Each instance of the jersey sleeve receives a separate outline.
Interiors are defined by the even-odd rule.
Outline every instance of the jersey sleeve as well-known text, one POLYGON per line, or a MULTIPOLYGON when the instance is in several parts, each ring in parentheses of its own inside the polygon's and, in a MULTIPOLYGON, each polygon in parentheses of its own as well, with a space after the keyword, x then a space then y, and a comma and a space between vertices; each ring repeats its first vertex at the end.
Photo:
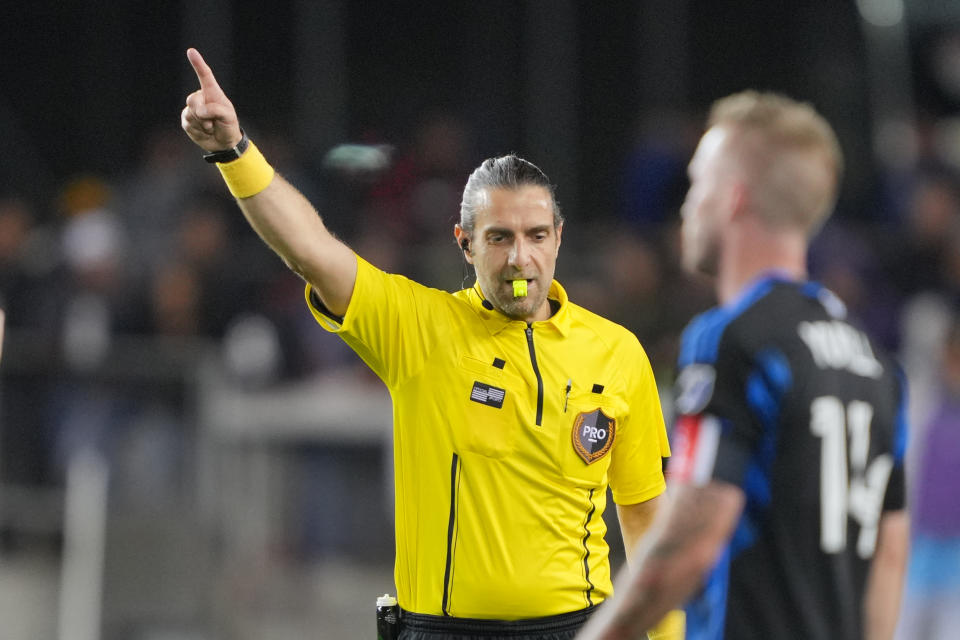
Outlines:
POLYGON ((670 480, 698 485, 717 480, 743 487, 752 455, 760 445, 763 435, 762 425, 748 408, 747 396, 768 393, 760 378, 751 375, 751 359, 729 336, 713 337, 713 341, 706 340, 696 325, 692 325, 683 336, 682 356, 675 390, 676 424, 672 434, 673 456, 670 462, 670 480))
POLYGON ((609 482, 616 504, 634 504, 647 501, 661 494, 665 489, 663 470, 663 459, 670 456, 670 449, 654 374, 646 354, 637 341, 636 346, 638 354, 629 365, 633 370, 628 394, 629 412, 622 422, 613 451, 609 474, 609 482))
MULTIPOLYGON (((308 283, 304 293, 309 309, 316 320, 325 330, 338 334, 385 383, 389 388, 393 388, 422 367, 425 356, 431 350, 433 337, 429 330, 430 325, 424 318, 432 302, 431 290, 402 276, 384 273, 357 255, 358 266, 356 283, 347 310, 342 318, 331 315, 308 283)), ((433 303, 434 308, 441 306, 433 303)))

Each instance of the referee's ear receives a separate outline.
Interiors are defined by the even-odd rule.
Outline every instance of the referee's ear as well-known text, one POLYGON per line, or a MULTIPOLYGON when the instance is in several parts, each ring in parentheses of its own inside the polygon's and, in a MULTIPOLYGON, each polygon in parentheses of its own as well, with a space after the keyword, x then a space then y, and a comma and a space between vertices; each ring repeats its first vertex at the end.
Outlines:
POLYGON ((460 224, 456 224, 454 228, 454 234, 456 242, 463 253, 465 259, 469 264, 473 264, 471 248, 471 240, 468 233, 462 228, 460 224))

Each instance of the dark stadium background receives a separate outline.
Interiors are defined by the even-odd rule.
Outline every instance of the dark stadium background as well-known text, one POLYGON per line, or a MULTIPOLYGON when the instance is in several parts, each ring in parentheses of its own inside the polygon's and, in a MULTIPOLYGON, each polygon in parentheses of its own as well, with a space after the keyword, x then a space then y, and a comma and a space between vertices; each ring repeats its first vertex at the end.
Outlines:
MULTIPOLYGON (((66 176, 79 171, 120 174, 136 163, 147 134, 159 129, 178 135, 178 112, 194 81, 182 51, 196 45, 207 57, 245 121, 291 135, 307 162, 323 153, 323 144, 375 133, 389 140, 403 140, 426 110, 447 109, 465 115, 480 132, 479 152, 484 155, 516 148, 541 157, 530 141, 545 145, 552 124, 536 121, 545 114, 572 126, 556 143, 576 156, 564 162, 546 155, 542 164, 571 172, 557 177, 563 199, 599 216, 615 204, 610 182, 630 144, 638 114, 649 108, 679 109, 698 117, 713 99, 747 87, 779 90, 814 102, 838 128, 853 177, 846 182, 850 215, 869 215, 869 197, 849 200, 871 191, 871 80, 861 19, 855 1, 815 0, 801 3, 692 0, 681 2, 409 2, 276 0, 272 3, 212 1, 170 3, 67 1, 8 4, 2 16, 4 60, 0 70, 4 99, 0 107, 4 183, 37 195, 47 192, 66 176), (310 109, 299 105, 310 96, 319 96, 337 123, 308 122, 310 109), (342 105, 326 106, 324 78, 335 78, 342 105), (338 69, 301 59, 333 52, 338 69)), ((925 43, 947 28, 942 20, 956 16, 949 3, 907 2, 911 52, 917 56, 910 85, 900 88, 934 113, 955 112, 959 99, 937 89, 922 61, 925 43)))

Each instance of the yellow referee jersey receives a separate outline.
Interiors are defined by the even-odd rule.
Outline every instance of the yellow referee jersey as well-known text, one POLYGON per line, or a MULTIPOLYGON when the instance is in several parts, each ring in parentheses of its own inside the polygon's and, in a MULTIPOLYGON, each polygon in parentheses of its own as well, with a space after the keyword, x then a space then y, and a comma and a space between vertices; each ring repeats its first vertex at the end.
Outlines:
POLYGON ((307 302, 320 325, 342 337, 386 384, 393 398, 396 511, 396 584, 400 606, 416 613, 508 620, 566 613, 598 603, 613 592, 603 518, 608 483, 616 503, 633 504, 658 496, 665 489, 661 458, 670 455, 654 377, 645 353, 633 333, 568 301, 564 290, 555 280, 548 295, 560 307, 549 320, 529 323, 509 319, 483 300, 477 287, 452 293, 426 287, 401 276, 384 273, 358 257, 357 283, 344 318, 331 318, 307 286, 307 302))

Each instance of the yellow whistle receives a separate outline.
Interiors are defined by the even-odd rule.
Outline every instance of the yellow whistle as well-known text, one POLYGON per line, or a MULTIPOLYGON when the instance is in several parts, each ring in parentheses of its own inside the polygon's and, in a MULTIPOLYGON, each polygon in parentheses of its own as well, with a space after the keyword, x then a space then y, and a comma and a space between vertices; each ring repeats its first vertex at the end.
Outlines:
POLYGON ((514 297, 527 297, 527 281, 524 279, 513 280, 513 293, 514 297))

